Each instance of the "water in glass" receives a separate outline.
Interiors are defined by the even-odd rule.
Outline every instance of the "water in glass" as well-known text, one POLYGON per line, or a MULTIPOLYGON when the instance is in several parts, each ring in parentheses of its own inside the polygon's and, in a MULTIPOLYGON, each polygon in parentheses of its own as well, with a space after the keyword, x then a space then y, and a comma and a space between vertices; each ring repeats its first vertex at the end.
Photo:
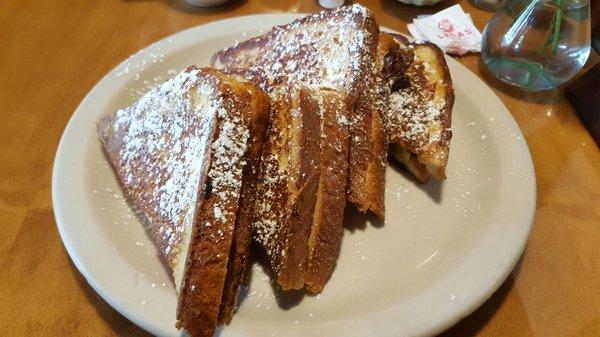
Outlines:
POLYGON ((497 77, 503 81, 527 90, 544 90, 554 88, 574 77, 585 63, 590 53, 590 11, 589 0, 509 0, 492 18, 485 27, 482 40, 482 57, 488 69, 497 77))

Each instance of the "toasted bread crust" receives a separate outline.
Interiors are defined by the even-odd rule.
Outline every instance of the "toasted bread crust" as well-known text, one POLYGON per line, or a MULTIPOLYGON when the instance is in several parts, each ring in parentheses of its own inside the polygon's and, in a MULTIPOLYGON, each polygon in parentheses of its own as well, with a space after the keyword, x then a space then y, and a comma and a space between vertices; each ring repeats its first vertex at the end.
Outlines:
POLYGON ((422 53, 435 56, 435 62, 431 62, 432 65, 443 80, 436 82, 434 98, 439 99, 443 98, 444 102, 440 116, 441 129, 440 140, 417 152, 419 161, 424 164, 434 178, 441 180, 446 178, 445 169, 447 164, 449 152, 449 142, 452 136, 451 129, 451 123, 452 111, 455 99, 453 85, 448 66, 445 60, 443 51, 435 44, 428 42, 424 42, 415 46, 415 53, 421 62, 425 63, 429 62, 418 55, 422 53), (444 93, 439 93, 440 90, 444 93))
POLYGON ((299 106, 301 117, 301 133, 296 134, 299 138, 295 143, 299 144, 297 156, 299 160, 298 165, 298 184, 299 188, 297 196, 293 202, 288 220, 289 225, 286 237, 286 246, 282 252, 281 262, 279 266, 278 281, 283 290, 300 289, 304 287, 306 266, 308 254, 308 240, 310 233, 316 198, 316 194, 320 172, 319 143, 320 138, 318 132, 319 126, 318 107, 317 103, 306 90, 300 90, 299 95, 299 106))
POLYGON ((384 128, 383 122, 379 117, 375 105, 377 101, 375 88, 376 84, 374 66, 376 59, 379 34, 379 27, 373 17, 368 17, 365 21, 365 29, 371 33, 371 39, 372 43, 365 47, 363 59, 360 70, 362 80, 358 83, 356 92, 349 91, 349 108, 353 111, 350 115, 350 137, 348 200, 356 205, 357 209, 362 212, 371 211, 383 219, 385 211, 384 199, 385 181, 385 161, 387 148, 385 137, 380 138, 380 131, 384 128), (351 100, 356 96, 356 101, 351 100))
POLYGON ((372 56, 375 50, 379 28, 372 13, 362 6, 353 5, 302 17, 286 25, 273 27, 273 30, 261 36, 255 37, 213 54, 211 63, 214 67, 228 71, 242 70, 256 75, 252 80, 260 80, 259 84, 264 90, 286 83, 290 85, 300 84, 305 86, 328 87, 348 91, 353 98, 359 94, 357 86, 363 75, 367 74, 370 64, 363 64, 363 60, 369 52, 372 56), (333 49, 337 50, 337 54, 331 55, 333 49), (331 64, 334 60, 340 64, 331 64))
MULTIPOLYGON (((251 232, 249 218, 248 200, 239 200, 244 197, 248 198, 248 192, 243 196, 243 176, 249 149, 259 146, 263 136, 260 124, 264 119, 268 107, 266 95, 252 85, 240 82, 235 78, 221 74, 214 70, 206 70, 213 75, 213 86, 218 86, 224 108, 219 111, 212 148, 215 154, 211 155, 207 186, 200 192, 204 199, 196 213, 195 220, 183 282, 180 291, 177 314, 178 327, 184 328, 193 336, 212 336, 219 321, 219 313, 229 314, 221 310, 222 299, 226 300, 225 307, 233 308, 239 289, 239 274, 243 272, 249 245, 247 232, 251 232), (227 153, 239 151, 239 160, 230 161, 226 158, 219 158, 219 146, 227 153), (230 133, 232 129, 244 130, 236 138, 222 139, 222 135, 230 133), (238 150, 233 148, 234 142, 245 144, 238 150), (229 184, 232 180, 240 183, 229 184), (230 256, 234 257, 234 261, 229 261, 230 256), (225 144, 218 144, 223 139, 225 144), (234 245, 234 235, 237 240, 234 245)), ((251 162, 246 172, 251 171, 257 163, 251 162)))
POLYGON ((246 123, 250 126, 250 138, 247 152, 244 158, 245 164, 243 171, 243 179, 231 251, 229 258, 221 305, 218 320, 218 324, 225 324, 230 322, 235 310, 245 271, 248 264, 248 256, 252 234, 252 219, 254 210, 256 186, 258 182, 258 176, 263 145, 265 141, 270 105, 269 97, 259 88, 252 86, 245 86, 246 93, 238 91, 236 94, 240 97, 242 103, 247 103, 246 123))
MULTIPOLYGON (((336 137, 345 137, 346 146, 332 158, 322 157, 328 165, 339 164, 336 170, 348 166, 351 173, 342 172, 333 176, 310 174, 316 167, 306 173, 305 185, 291 188, 273 174, 263 173, 263 177, 271 177, 273 187, 266 189, 259 184, 259 195, 268 197, 257 206, 255 238, 266 250, 272 266, 283 289, 299 289, 305 285, 313 292, 319 292, 331 275, 339 250, 343 214, 346 198, 339 190, 339 186, 347 188, 347 196, 364 211, 371 210, 383 218, 384 208, 384 186, 387 139, 381 117, 375 107, 376 100, 371 79, 379 29, 372 14, 362 6, 355 5, 303 17, 287 25, 276 27, 269 33, 243 42, 214 54, 212 64, 229 72, 242 75, 256 83, 269 93, 274 105, 271 121, 277 120, 277 106, 282 99, 276 88, 307 88, 314 94, 323 88, 329 88, 346 97, 336 114, 345 116, 349 122, 346 130, 336 129, 336 137), (305 220, 312 217, 312 228, 305 220), (316 211, 313 217, 313 206, 316 211)), ((263 159, 263 168, 280 165, 281 160, 271 160, 267 154, 263 159)), ((280 151, 274 146, 269 146, 272 154, 280 151)), ((286 176, 285 180, 293 180, 295 172, 286 176)), ((270 133, 275 134, 282 132, 272 127, 270 133)), ((321 123, 316 120, 310 123, 317 126, 321 123)))
POLYGON ((265 250, 282 290, 303 288, 308 250, 308 242, 314 209, 320 167, 319 150, 319 120, 318 107, 307 90, 283 86, 272 90, 272 96, 280 97, 272 102, 267 143, 263 151, 260 179, 257 189, 257 204, 254 215, 255 239, 265 250))
POLYGON ((368 133, 368 139, 370 143, 367 147, 370 151, 351 159, 357 161, 362 157, 362 163, 366 168, 365 175, 358 178, 350 179, 350 181, 359 181, 364 178, 364 185, 368 187, 364 192, 367 196, 365 200, 361 202, 356 201, 356 195, 354 201, 360 211, 370 210, 383 220, 385 213, 384 202, 385 177, 388 147, 387 123, 386 116, 389 109, 389 97, 393 83, 405 73, 410 61, 402 57, 399 45, 394 40, 391 35, 381 31, 378 36, 377 47, 371 72, 366 78, 365 85, 370 88, 366 96, 359 101, 359 109, 370 124, 366 129, 368 133), (369 205, 364 208, 364 204, 369 205))
POLYGON ((388 150, 387 134, 385 131, 385 125, 381 116, 376 109, 373 109, 371 124, 372 154, 367 167, 366 184, 369 196, 368 200, 369 204, 369 210, 373 212, 381 220, 385 219, 385 205, 384 201, 385 189, 385 178, 387 162, 387 148, 388 150))
POLYGON ((347 124, 346 96, 338 91, 326 89, 311 90, 312 95, 317 98, 321 111, 321 147, 320 151, 321 169, 311 231, 308 244, 309 249, 306 276, 306 288, 313 293, 320 293, 332 274, 338 257, 343 230, 343 218, 346 201, 346 191, 349 143, 349 132, 347 124))
POLYGON ((215 193, 207 192, 211 195, 203 204, 196 216, 197 225, 193 230, 184 282, 180 290, 177 313, 177 327, 186 329, 191 336, 212 336, 218 323, 218 317, 227 270, 228 259, 233 235, 233 225, 219 222, 214 213, 215 206, 227 212, 236 212, 236 201, 225 204, 219 201, 215 193))

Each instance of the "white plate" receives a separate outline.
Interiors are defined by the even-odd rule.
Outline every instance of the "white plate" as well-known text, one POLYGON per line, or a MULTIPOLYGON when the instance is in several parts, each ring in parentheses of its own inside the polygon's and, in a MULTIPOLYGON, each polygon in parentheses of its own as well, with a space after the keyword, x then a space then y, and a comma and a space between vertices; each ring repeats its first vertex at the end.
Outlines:
MULTIPOLYGON (((453 119, 453 134, 447 180, 441 184, 431 181, 424 185, 417 184, 403 171, 388 167, 386 199, 387 223, 383 226, 371 226, 366 218, 347 216, 348 230, 344 237, 338 265, 324 292, 318 297, 291 298, 283 295, 279 304, 267 277, 259 265, 254 263, 250 288, 231 324, 221 330, 221 336, 394 336, 435 334, 449 327, 473 311, 495 291, 511 271, 523 251, 534 216, 536 188, 530 153, 520 131, 503 104, 484 83, 450 57, 448 61, 455 87, 456 100, 453 119)), ((178 335, 175 325, 176 294, 170 277, 149 240, 142 225, 136 221, 123 199, 112 171, 103 155, 95 130, 95 122, 99 117, 130 105, 150 86, 193 64, 207 65, 212 52, 268 30, 274 25, 290 22, 298 14, 271 14, 236 18, 200 26, 181 32, 152 45, 136 54, 105 76, 82 101, 65 129, 55 160, 52 189, 56 221, 64 243, 74 263, 90 284, 108 303, 126 317, 151 333, 159 335, 178 335)))

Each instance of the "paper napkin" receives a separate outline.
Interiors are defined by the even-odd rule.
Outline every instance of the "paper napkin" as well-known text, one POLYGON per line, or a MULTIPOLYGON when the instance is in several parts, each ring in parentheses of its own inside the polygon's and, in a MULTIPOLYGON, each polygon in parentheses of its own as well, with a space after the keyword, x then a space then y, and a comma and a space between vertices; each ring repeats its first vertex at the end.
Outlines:
POLYGON ((424 17, 419 15, 412 23, 407 26, 410 33, 415 39, 429 41, 439 46, 444 52, 452 54, 461 55, 471 52, 480 52, 481 46, 481 34, 474 25, 469 15, 465 13, 459 5, 455 5, 433 15, 424 17))

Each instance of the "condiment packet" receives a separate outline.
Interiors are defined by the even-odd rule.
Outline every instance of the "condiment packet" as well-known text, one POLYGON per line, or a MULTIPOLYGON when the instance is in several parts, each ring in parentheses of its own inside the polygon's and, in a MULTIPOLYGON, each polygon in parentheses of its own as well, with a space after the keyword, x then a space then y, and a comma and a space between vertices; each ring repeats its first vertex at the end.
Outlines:
POLYGON ((413 23, 408 25, 408 30, 415 39, 429 41, 439 46, 444 52, 452 54, 461 55, 471 52, 480 52, 481 46, 481 34, 474 25, 469 15, 465 13, 459 5, 455 5, 433 15, 425 17, 420 16, 413 20, 413 23))

